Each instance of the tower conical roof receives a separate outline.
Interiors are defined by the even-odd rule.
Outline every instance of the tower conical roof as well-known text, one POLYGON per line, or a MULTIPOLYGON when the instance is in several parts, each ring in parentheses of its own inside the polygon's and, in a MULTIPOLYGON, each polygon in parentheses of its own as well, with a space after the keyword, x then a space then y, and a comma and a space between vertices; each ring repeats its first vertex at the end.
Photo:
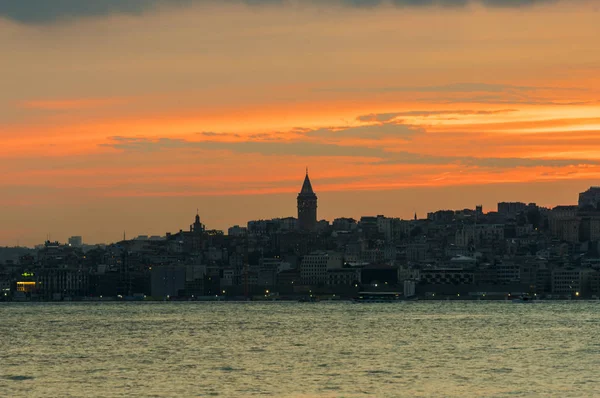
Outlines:
POLYGON ((301 190, 300 195, 314 195, 314 192, 307 172, 306 176, 305 177, 303 185, 301 190))

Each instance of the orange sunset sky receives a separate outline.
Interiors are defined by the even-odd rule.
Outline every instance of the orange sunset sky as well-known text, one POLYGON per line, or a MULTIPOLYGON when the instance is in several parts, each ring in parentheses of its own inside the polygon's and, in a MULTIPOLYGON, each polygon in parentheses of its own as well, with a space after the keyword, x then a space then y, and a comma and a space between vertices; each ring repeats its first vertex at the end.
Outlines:
POLYGON ((481 203, 486 211, 494 210, 498 201, 525 201, 547 206, 577 203, 577 193, 600 183, 600 3, 595 1, 493 0, 371 1, 112 0, 51 2, 40 0, 0 1, 0 245, 34 245, 50 237, 64 242, 70 235, 82 235, 87 243, 111 242, 126 235, 158 235, 188 227, 198 209, 206 227, 221 229, 253 219, 296 216, 295 197, 301 186, 306 165, 319 200, 319 219, 381 214, 407 218, 439 209, 471 208, 481 203))

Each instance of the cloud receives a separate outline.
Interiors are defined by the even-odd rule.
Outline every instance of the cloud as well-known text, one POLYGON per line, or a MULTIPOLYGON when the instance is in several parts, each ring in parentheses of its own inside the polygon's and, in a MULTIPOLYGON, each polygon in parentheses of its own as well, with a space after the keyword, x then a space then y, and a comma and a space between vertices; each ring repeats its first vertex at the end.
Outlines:
POLYGON ((448 156, 436 156, 420 154, 409 152, 397 152, 393 153, 389 153, 387 158, 381 161, 380 164, 414 164, 433 165, 456 164, 468 166, 498 169, 504 169, 526 167, 560 167, 586 165, 599 165, 600 162, 587 159, 554 159, 526 158, 508 157, 504 158, 494 157, 448 156))
POLYGON ((281 132, 257 133, 244 135, 236 133, 220 132, 221 133, 213 132, 201 132, 196 134, 202 137, 212 139, 224 139, 232 141, 239 141, 242 139, 253 141, 281 141, 288 137, 292 134, 302 135, 311 130, 305 129, 301 129, 297 131, 281 132))
POLYGON ((287 142, 294 139, 309 138, 334 139, 345 139, 349 138, 373 140, 380 140, 386 138, 391 138, 409 140, 416 134, 424 132, 419 127, 403 124, 399 121, 385 120, 376 120, 381 115, 377 115, 374 120, 361 120, 360 117, 356 120, 375 122, 374 124, 358 126, 350 126, 328 127, 316 129, 297 128, 290 131, 280 132, 276 132, 256 133, 244 135, 232 133, 202 132, 197 134, 202 137, 215 140, 222 139, 237 141, 241 139, 260 142, 272 141, 287 142))
POLYGON ((400 117, 426 117, 433 116, 456 115, 490 115, 510 113, 519 111, 515 109, 502 109, 500 110, 454 110, 432 111, 421 110, 413 111, 406 111, 391 113, 382 113, 362 115, 357 117, 357 120, 363 122, 388 122, 400 117))
MULTIPOLYGON (((577 101, 567 100, 555 101, 547 99, 535 97, 527 97, 527 99, 523 99, 512 96, 489 95, 485 96, 459 97, 436 97, 436 102, 439 104, 478 104, 501 105, 540 105, 563 106, 592 105, 598 103, 598 100, 586 101, 577 101)), ((415 102, 425 102, 427 101, 417 99, 415 102)))
POLYGON ((96 0, 92 1, 70 0, 0 0, 0 15, 9 19, 25 23, 41 23, 80 17, 89 17, 110 15, 114 13, 135 14, 139 14, 161 2, 160 0, 96 0))
POLYGON ((101 146, 124 151, 153 152, 162 150, 179 149, 224 150, 244 154, 258 154, 268 156, 329 156, 368 157, 381 158, 385 156, 385 151, 378 148, 372 148, 357 146, 348 146, 295 141, 289 142, 255 141, 239 141, 235 142, 213 141, 192 141, 181 139, 160 138, 154 139, 148 138, 115 136, 108 139, 112 142, 101 144, 101 146))
POLYGON ((400 122, 390 122, 389 119, 377 124, 363 126, 345 127, 333 127, 316 129, 307 131, 305 135, 309 137, 334 138, 352 138, 378 140, 385 138, 398 138, 408 140, 417 133, 422 132, 420 128, 399 123, 400 122))
POLYGON ((251 5, 268 5, 321 4, 338 5, 361 8, 368 8, 388 4, 400 7, 463 7, 471 3, 477 3, 491 7, 519 7, 540 4, 554 3, 559 0, 93 0, 89 1, 79 0, 0 0, 0 16, 17 22, 33 24, 48 23, 83 17, 98 17, 116 14, 138 15, 159 7, 170 7, 187 4, 218 4, 226 1, 230 3, 241 3, 251 5))
POLYGON ((439 92, 462 93, 481 92, 500 93, 510 91, 527 91, 543 89, 542 87, 520 86, 501 84, 477 83, 468 82, 466 83, 456 83, 444 85, 415 87, 395 87, 385 88, 385 90, 392 91, 406 91, 410 92, 414 91, 425 92, 439 92))
POLYGON ((375 165, 447 165, 451 164, 492 169, 503 169, 541 167, 559 167, 589 165, 600 165, 600 161, 585 159, 550 159, 505 157, 436 156, 405 151, 399 152, 393 152, 377 147, 339 145, 327 143, 293 141, 289 142, 253 141, 224 142, 218 141, 189 141, 184 139, 129 137, 116 136, 109 138, 110 142, 101 146, 128 152, 153 152, 165 150, 188 149, 196 149, 214 151, 228 151, 240 154, 257 154, 265 156, 336 157, 372 158, 375 165))
POLYGON ((365 92, 388 93, 398 92, 415 93, 451 93, 455 94, 466 93, 491 93, 495 94, 516 93, 520 93, 536 91, 545 91, 549 90, 556 91, 582 91, 582 88, 558 87, 530 86, 521 86, 505 84, 495 84, 471 82, 465 82, 461 83, 455 83, 443 85, 423 86, 405 86, 395 87, 391 86, 385 87, 366 87, 362 88, 354 87, 322 88, 315 89, 315 91, 336 92, 365 92))
MULTIPOLYGON (((582 100, 569 98, 568 95, 578 97, 580 93, 589 91, 589 89, 578 87, 520 86, 522 85, 497 84, 469 82, 442 85, 424 86, 334 87, 317 88, 313 90, 319 92, 357 94, 358 93, 380 94, 397 93, 409 93, 412 102, 434 102, 438 104, 486 104, 503 106, 510 105, 554 105, 558 106, 571 105, 585 105, 596 104, 598 100, 582 100), (558 91, 564 99, 554 101, 558 91)), ((389 121, 403 114, 391 113, 385 113, 380 115, 375 120, 366 119, 363 121, 389 121)), ((403 116, 425 116, 408 113, 403 116)), ((434 112, 428 113, 435 116, 434 112)), ((468 110, 463 114, 468 114, 468 110)))
POLYGON ((204 137, 215 138, 215 137, 219 137, 224 138, 224 137, 231 138, 241 138, 240 134, 232 133, 226 133, 206 132, 200 132, 198 134, 204 137))
POLYGON ((142 137, 132 137, 114 136, 109 138, 110 143, 98 144, 103 147, 109 147, 115 149, 126 151, 147 152, 153 152, 166 149, 188 148, 196 146, 196 142, 189 141, 181 139, 162 138, 154 139, 142 137))

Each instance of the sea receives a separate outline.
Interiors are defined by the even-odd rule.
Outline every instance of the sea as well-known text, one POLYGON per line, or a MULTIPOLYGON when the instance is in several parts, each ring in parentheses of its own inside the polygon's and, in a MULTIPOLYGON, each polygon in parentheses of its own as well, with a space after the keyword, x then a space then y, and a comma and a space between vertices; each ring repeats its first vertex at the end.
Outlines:
POLYGON ((486 301, 418 301, 385 304, 337 302, 300 303, 292 302, 186 302, 0 303, 0 397, 424 397, 600 397, 600 301, 552 301, 528 304, 486 301))

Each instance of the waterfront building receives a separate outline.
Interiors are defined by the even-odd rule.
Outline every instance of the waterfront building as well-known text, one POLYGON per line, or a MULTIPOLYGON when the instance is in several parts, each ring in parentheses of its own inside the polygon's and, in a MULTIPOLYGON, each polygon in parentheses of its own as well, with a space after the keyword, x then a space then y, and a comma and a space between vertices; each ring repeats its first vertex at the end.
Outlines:
POLYGON ((342 254, 334 252, 318 251, 305 256, 301 262, 300 271, 302 282, 307 285, 327 284, 327 273, 328 269, 342 268, 343 264, 343 258, 342 254))
POLYGON ((260 258, 258 268, 258 285, 263 286, 272 286, 276 285, 277 281, 277 274, 282 271, 290 268, 290 263, 284 263, 281 258, 260 258))
POLYGON ((156 298, 178 297, 186 288, 186 267, 182 266, 175 266, 167 265, 165 266, 157 266, 152 268, 151 273, 151 295, 156 298))
POLYGON ((420 272, 420 281, 425 284, 432 285, 470 285, 475 283, 475 276, 473 271, 455 268, 435 268, 433 269, 422 269, 420 272))
POLYGON ((82 269, 60 268, 46 268, 36 271, 35 276, 37 292, 45 299, 60 300, 64 298, 87 296, 89 290, 89 274, 82 269))
POLYGON ((568 268, 566 269, 557 269, 553 270, 551 275, 552 279, 552 294, 575 296, 575 297, 589 294, 589 282, 590 278, 595 271, 590 269, 574 268, 568 268))
POLYGON ((329 286, 351 286, 361 283, 361 268, 351 267, 346 267, 342 268, 333 268, 327 270, 327 277, 326 284, 329 286))
POLYGON ((301 275, 299 269, 289 269, 281 271, 277 275, 277 285, 281 287, 282 286, 295 286, 301 284, 301 275))
POLYGON ((371 264, 364 266, 361 270, 361 274, 360 281, 364 284, 368 284, 376 287, 395 286, 398 282, 398 268, 387 264, 371 264))

